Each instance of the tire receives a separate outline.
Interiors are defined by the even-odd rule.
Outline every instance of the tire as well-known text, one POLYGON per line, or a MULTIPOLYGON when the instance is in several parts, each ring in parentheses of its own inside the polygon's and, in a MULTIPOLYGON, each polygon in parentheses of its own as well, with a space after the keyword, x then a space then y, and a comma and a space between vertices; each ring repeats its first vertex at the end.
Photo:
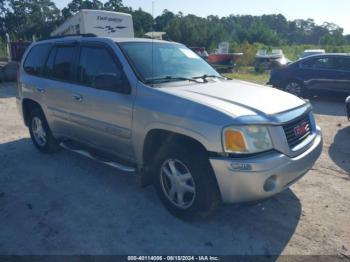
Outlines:
POLYGON ((30 134, 32 141, 35 146, 40 152, 47 153, 52 153, 58 150, 59 149, 59 145, 57 140, 53 137, 45 117, 41 109, 37 108, 35 108, 30 112, 28 126, 30 134))
POLYGON ((305 87, 301 82, 293 80, 285 84, 284 88, 284 92, 285 91, 299 97, 307 97, 308 94, 305 87))
POLYGON ((215 176, 207 156, 203 150, 199 150, 193 149, 191 150, 181 145, 168 145, 160 149, 155 158, 153 173, 154 185, 161 201, 167 210, 176 217, 186 220, 190 220, 207 217, 217 208, 221 201, 219 192, 215 176), (174 172, 172 172, 171 164, 172 162, 176 169, 182 175, 173 176, 174 172), (169 172, 171 173, 172 179, 169 178, 169 172), (174 188, 175 193, 172 193, 172 188, 174 188), (184 188, 185 192, 181 193, 184 188), (179 180, 176 182, 172 181, 179 180))

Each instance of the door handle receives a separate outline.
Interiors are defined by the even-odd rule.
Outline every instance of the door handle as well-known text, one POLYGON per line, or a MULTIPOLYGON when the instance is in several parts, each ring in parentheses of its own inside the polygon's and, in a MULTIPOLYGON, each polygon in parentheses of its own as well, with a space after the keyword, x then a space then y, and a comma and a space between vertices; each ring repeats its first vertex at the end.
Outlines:
POLYGON ((77 94, 73 94, 72 97, 72 98, 78 102, 82 102, 83 98, 82 95, 77 94))
POLYGON ((39 87, 36 88, 37 92, 41 93, 45 93, 45 88, 39 87))

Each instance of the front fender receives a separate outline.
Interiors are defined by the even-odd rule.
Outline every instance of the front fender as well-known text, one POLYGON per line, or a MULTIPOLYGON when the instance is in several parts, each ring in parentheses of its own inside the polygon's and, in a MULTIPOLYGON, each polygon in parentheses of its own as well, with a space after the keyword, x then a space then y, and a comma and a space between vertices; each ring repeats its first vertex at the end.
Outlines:
POLYGON ((143 130, 143 132, 136 136, 134 136, 134 145, 137 161, 142 167, 143 163, 143 152, 146 138, 149 133, 153 130, 162 130, 167 131, 181 135, 183 135, 191 138, 197 141, 201 144, 202 144, 205 149, 209 150, 210 147, 210 143, 206 136, 194 130, 189 129, 182 126, 167 123, 159 122, 152 122, 147 125, 143 130))

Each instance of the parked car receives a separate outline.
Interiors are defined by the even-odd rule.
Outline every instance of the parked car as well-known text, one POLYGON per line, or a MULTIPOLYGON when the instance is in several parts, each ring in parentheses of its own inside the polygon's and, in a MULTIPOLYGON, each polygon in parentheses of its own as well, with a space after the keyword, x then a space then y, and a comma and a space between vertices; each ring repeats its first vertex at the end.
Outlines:
POLYGON ((61 146, 127 172, 138 174, 143 185, 154 184, 161 201, 170 212, 179 217, 187 219, 210 214, 218 204, 257 200, 269 197, 286 189, 298 180, 312 167, 322 150, 322 138, 320 129, 316 124, 309 103, 295 96, 272 88, 229 79, 221 76, 201 58, 182 44, 157 40, 130 38, 115 38, 76 36, 39 41, 31 45, 22 62, 18 82, 17 104, 35 146, 40 152, 51 153, 61 146))
POLYGON ((349 95, 346 99, 345 104, 346 102, 346 110, 348 119, 350 122, 350 97, 349 95))
POLYGON ((308 57, 297 61, 291 64, 286 67, 272 70, 268 84, 269 84, 298 96, 306 96, 312 94, 317 94, 322 91, 340 92, 350 94, 350 55, 346 54, 326 54, 322 55, 317 55, 308 57))

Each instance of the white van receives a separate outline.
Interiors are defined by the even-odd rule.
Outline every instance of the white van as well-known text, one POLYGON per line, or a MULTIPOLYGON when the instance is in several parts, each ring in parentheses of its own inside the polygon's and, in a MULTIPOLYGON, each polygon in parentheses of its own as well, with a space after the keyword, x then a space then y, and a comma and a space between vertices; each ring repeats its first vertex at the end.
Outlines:
POLYGON ((125 38, 134 38, 134 33, 132 17, 130 14, 114 12, 110 11, 94 10, 87 10, 83 9, 73 16, 67 20, 60 26, 54 30, 51 34, 51 36, 67 35, 74 34, 94 34, 97 36, 125 38))

